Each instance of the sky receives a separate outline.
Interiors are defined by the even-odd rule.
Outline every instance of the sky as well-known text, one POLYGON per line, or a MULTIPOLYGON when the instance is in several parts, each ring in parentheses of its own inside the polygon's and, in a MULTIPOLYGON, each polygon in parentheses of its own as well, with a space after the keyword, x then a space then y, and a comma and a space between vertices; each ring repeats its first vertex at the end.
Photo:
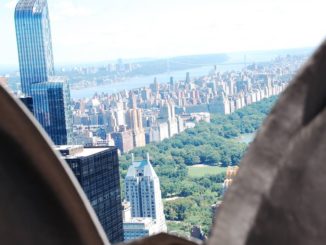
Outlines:
MULTIPOLYGON (((219 53, 255 50, 268 50, 292 48, 315 47, 323 41, 326 35, 326 0, 320 0, 194 0, 48 0, 52 33, 55 64, 67 64, 97 62, 113 60, 120 58, 127 59, 148 57, 153 58, 183 55, 219 53)), ((17 65, 18 63, 14 24, 14 7, 18 0, 0 0, 0 65, 17 65)))

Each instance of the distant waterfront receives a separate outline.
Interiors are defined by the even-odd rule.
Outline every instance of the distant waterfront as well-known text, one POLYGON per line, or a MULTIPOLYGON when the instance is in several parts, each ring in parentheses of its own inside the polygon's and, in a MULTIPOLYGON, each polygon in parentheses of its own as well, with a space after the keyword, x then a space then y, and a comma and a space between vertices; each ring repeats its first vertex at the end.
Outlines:
MULTIPOLYGON (((169 82, 170 77, 173 76, 175 80, 184 80, 186 76, 186 72, 190 72, 191 78, 203 76, 207 75, 213 70, 214 64, 197 68, 178 71, 173 71, 169 73, 137 77, 128 78, 122 82, 93 87, 90 87, 77 90, 71 90, 71 95, 73 99, 90 98, 96 93, 107 93, 112 94, 121 91, 125 89, 127 90, 145 87, 152 83, 156 76, 159 83, 165 83, 169 82)), ((217 64, 217 70, 222 73, 228 71, 240 71, 245 67, 244 63, 248 64, 257 63, 255 64, 269 62, 277 57, 287 55, 310 55, 314 48, 303 48, 301 49, 287 49, 281 50, 259 51, 238 52, 234 53, 228 53, 229 60, 225 63, 217 64)))
MULTIPOLYGON (((122 82, 99 86, 94 87, 90 87, 77 90, 71 90, 71 95, 73 99, 90 98, 96 93, 106 93, 110 94, 118 92, 124 90, 128 90, 145 87, 149 86, 154 81, 154 77, 156 77, 159 83, 168 83, 171 76, 176 80, 184 80, 186 77, 186 72, 190 73, 191 78, 204 76, 209 74, 213 70, 213 66, 206 66, 204 67, 190 69, 179 71, 173 71, 173 72, 154 75, 137 77, 129 78, 122 82)), ((238 64, 224 64, 216 66, 219 72, 231 71, 232 70, 237 71, 242 69, 244 65, 238 64)))

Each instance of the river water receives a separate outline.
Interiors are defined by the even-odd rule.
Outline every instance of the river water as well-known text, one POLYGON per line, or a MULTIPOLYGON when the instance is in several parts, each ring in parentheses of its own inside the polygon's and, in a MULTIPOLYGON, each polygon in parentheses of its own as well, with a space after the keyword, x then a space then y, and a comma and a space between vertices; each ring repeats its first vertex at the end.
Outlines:
MULTIPOLYGON (((205 67, 196 68, 185 70, 179 71, 175 71, 168 73, 146 76, 133 77, 127 79, 122 82, 115 83, 93 87, 86 88, 75 90, 71 90, 71 95, 73 99, 90 98, 96 93, 106 93, 111 94, 125 90, 129 90, 144 87, 148 87, 154 81, 154 77, 156 77, 159 83, 168 83, 170 78, 172 75, 175 81, 180 80, 185 80, 187 71, 192 78, 197 77, 208 75, 212 70, 214 66, 203 66, 205 67)), ((242 69, 244 65, 238 64, 222 64, 217 66, 218 72, 223 72, 233 70, 237 71, 242 69)))
MULTIPOLYGON (((112 94, 121 91, 125 89, 127 90, 139 88, 147 86, 152 83, 156 76, 159 83, 168 83, 170 76, 173 76, 175 80, 184 80, 186 76, 186 72, 190 72, 190 75, 192 78, 206 75, 213 69, 213 65, 196 68, 179 71, 175 71, 168 73, 146 76, 133 77, 127 79, 122 82, 99 86, 95 87, 85 88, 77 90, 72 90, 71 95, 73 99, 90 98, 96 93, 107 93, 112 94)), ((295 49, 291 50, 278 50, 264 51, 240 52, 228 54, 229 60, 225 63, 217 64, 217 68, 219 72, 232 71, 232 70, 236 71, 240 70, 245 67, 243 64, 246 59, 247 64, 253 63, 257 63, 269 61, 279 56, 290 54, 296 55, 309 54, 314 49, 295 49)))

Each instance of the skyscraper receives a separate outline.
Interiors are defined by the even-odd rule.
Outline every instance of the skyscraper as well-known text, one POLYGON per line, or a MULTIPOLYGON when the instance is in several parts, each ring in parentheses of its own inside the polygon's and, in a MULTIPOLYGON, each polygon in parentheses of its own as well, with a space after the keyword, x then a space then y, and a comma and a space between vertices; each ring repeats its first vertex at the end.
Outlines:
POLYGON ((82 146, 61 146, 56 149, 59 150, 63 157, 69 165, 87 196, 98 217, 104 229, 111 244, 117 243, 123 241, 123 227, 122 210, 120 188, 119 167, 117 149, 114 147, 110 147, 85 148, 82 146))
POLYGON ((65 79, 56 77, 52 77, 48 82, 39 83, 32 85, 31 94, 32 92, 34 114, 37 119, 51 138, 53 142, 57 145, 64 145, 72 143, 72 115, 70 107, 70 92, 68 83, 65 79))
POLYGON ((126 122, 128 126, 132 131, 133 133, 133 137, 134 147, 141 147, 146 145, 145 134, 144 127, 143 129, 142 115, 142 111, 141 109, 137 109, 137 103, 136 98, 134 94, 130 94, 130 101, 129 103, 131 107, 131 109, 127 110, 126 115, 126 122))
POLYGON ((54 69, 52 48, 51 31, 49 18, 47 0, 21 0, 16 4, 15 15, 15 22, 19 61, 22 90, 25 95, 31 96, 31 86, 35 83, 45 82, 49 80, 49 77, 54 75, 54 69))
POLYGON ((132 158, 132 164, 129 168, 125 180, 125 194, 127 201, 130 202, 131 206, 132 217, 147 217, 152 218, 155 222, 158 231, 162 232, 166 232, 167 228, 166 227, 165 218, 163 208, 163 204, 161 194, 160 183, 159 179, 154 170, 151 164, 149 159, 149 155, 147 153, 147 159, 142 161, 135 161, 132 158))
POLYGON ((25 96, 32 97, 34 114, 40 123, 52 139, 56 145, 69 144, 72 132, 72 120, 70 104, 70 93, 67 81, 54 77, 54 69, 52 47, 51 32, 47 1, 45 0, 19 0, 16 6, 15 13, 15 19, 16 33, 22 90, 25 96))
POLYGON ((23 102, 23 103, 29 111, 33 114, 34 114, 33 104, 33 100, 31 96, 22 96, 18 98, 21 100, 19 101, 23 102))
POLYGON ((132 130, 128 130, 124 128, 119 132, 113 132, 111 135, 112 139, 114 140, 115 146, 119 149, 121 153, 126 153, 133 149, 134 147, 133 137, 133 133, 132 130))

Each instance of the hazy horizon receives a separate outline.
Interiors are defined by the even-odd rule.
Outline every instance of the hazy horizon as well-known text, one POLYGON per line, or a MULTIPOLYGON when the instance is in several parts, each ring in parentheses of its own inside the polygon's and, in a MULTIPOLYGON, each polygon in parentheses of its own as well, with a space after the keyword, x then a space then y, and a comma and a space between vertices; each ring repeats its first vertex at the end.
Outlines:
MULTIPOLYGON (((322 23, 326 2, 319 0, 313 0, 308 3, 302 0, 296 1, 292 0, 284 1, 279 0, 267 1, 250 0, 245 2, 238 0, 221 1, 213 0, 207 0, 200 2, 193 0, 160 0, 154 1, 140 0, 136 2, 131 0, 112 1, 98 0, 92 2, 84 0, 48 0, 52 32, 55 65, 99 63, 116 60, 120 58, 128 60, 133 59, 157 58, 220 53, 248 52, 291 49, 313 48, 319 45, 325 37, 326 27, 311 28, 318 23, 322 23)), ((17 0, 5 0, 0 6, 0 21, 1 39, 0 52, 1 56, 0 65, 18 66, 17 50, 13 14, 17 0)))

